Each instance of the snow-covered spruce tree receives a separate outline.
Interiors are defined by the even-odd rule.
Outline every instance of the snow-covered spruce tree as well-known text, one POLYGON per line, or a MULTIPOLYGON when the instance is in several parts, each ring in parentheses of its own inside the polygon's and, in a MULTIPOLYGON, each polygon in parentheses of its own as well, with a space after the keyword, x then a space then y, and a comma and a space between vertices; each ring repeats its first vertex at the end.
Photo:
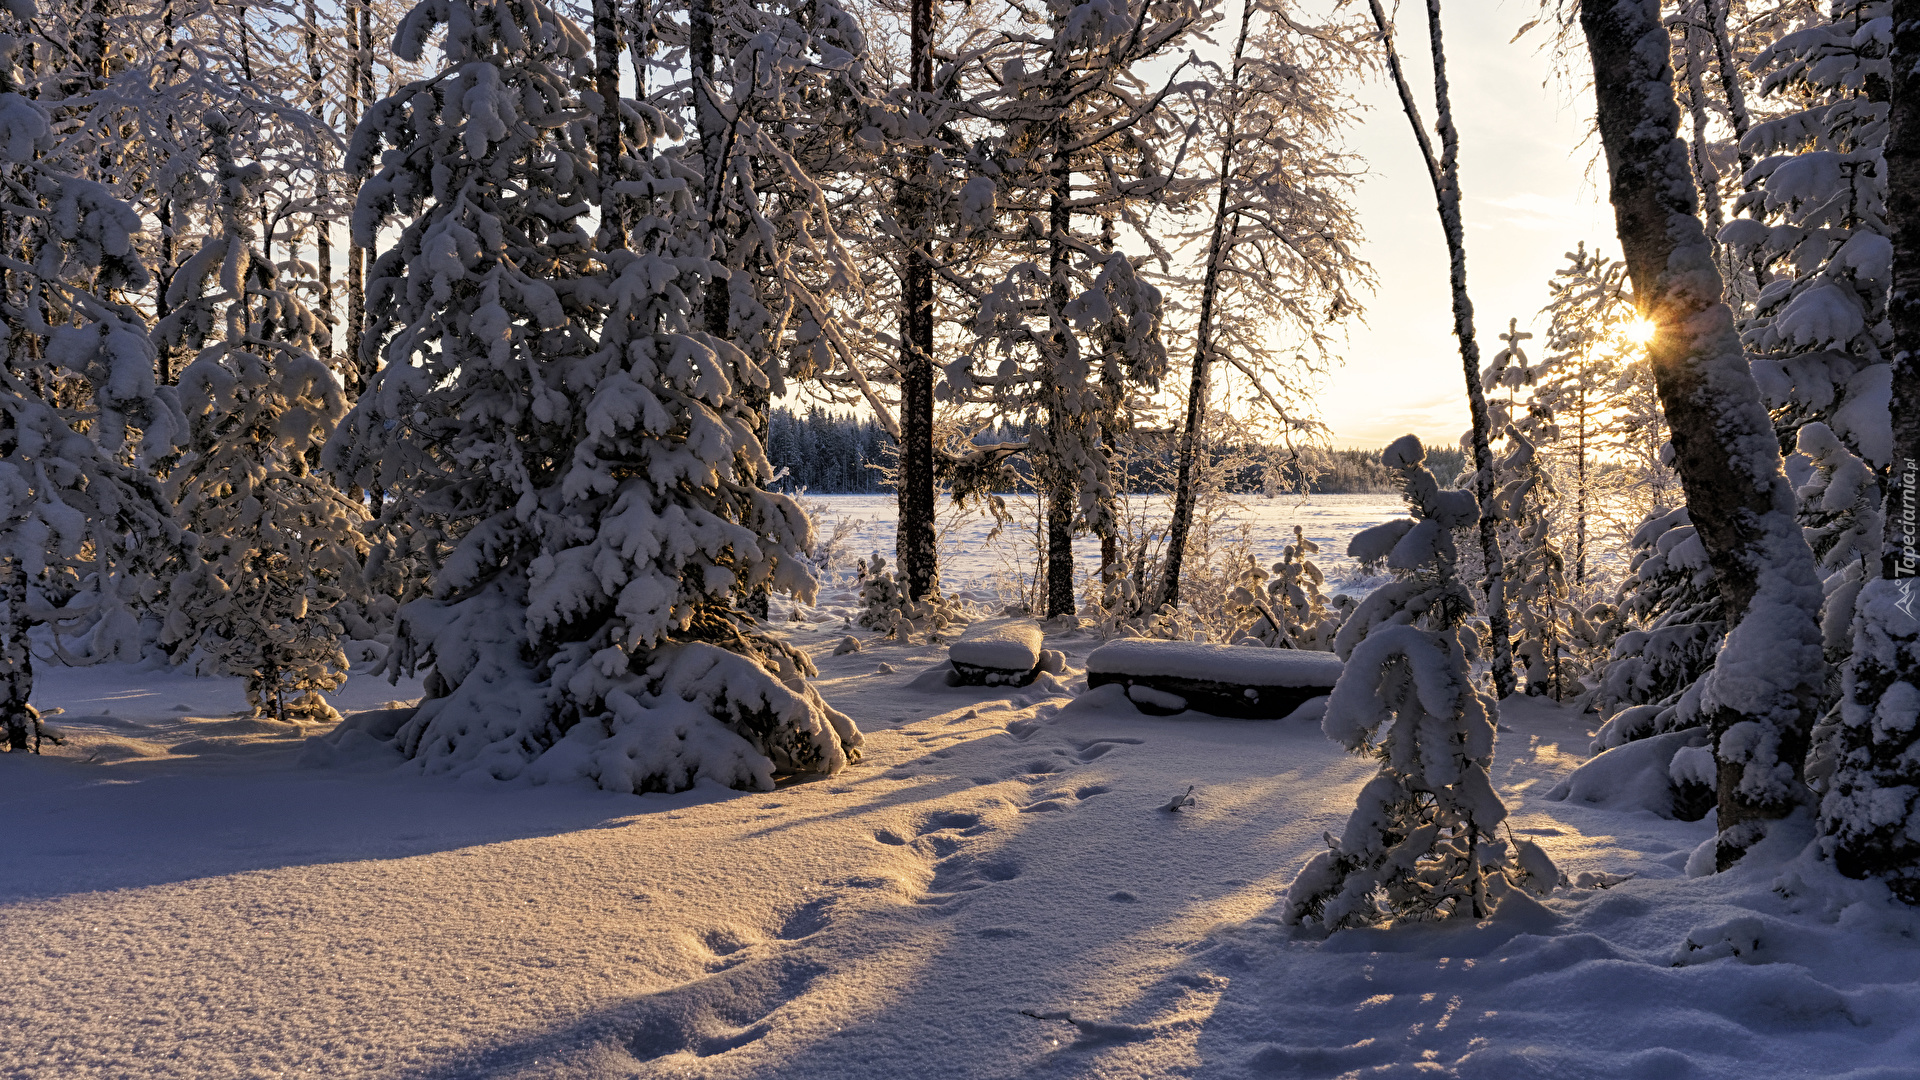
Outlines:
POLYGON ((978 172, 962 187, 963 216, 984 231, 995 231, 1012 266, 983 292, 972 328, 977 344, 945 368, 944 397, 959 402, 986 399, 1005 412, 1037 414, 1024 449, 1045 502, 1045 614, 1049 617, 1076 613, 1072 537, 1078 525, 1105 537, 1112 533, 1111 437, 1133 388, 1157 385, 1167 366, 1161 331, 1163 297, 1120 246, 1118 229, 1124 222, 1138 234, 1143 221, 1135 212, 1174 183, 1162 154, 1182 135, 1164 104, 1180 68, 1156 88, 1141 74, 1184 42, 1200 17, 1192 5, 1092 0, 1053 6, 1042 29, 1003 34, 991 60, 999 65, 1000 88, 970 107, 994 132, 968 165, 978 172), (1099 231, 1076 225, 1075 219, 1098 216, 1099 231))
POLYGON ((1726 635, 1725 604, 1699 536, 1684 507, 1650 516, 1630 538, 1630 567, 1616 597, 1618 632, 1609 659, 1599 673, 1592 703, 1609 720, 1595 743, 1602 748, 1660 733, 1696 726, 1707 721, 1701 713, 1698 681, 1712 666, 1726 635))
POLYGON ((433 592, 401 609, 390 671, 431 666, 425 702, 394 731, 376 730, 424 770, 543 781, 583 777, 613 791, 680 790, 704 777, 731 786, 768 788, 777 772, 835 772, 857 754, 858 730, 805 683, 806 657, 758 633, 731 601, 762 583, 809 599, 815 584, 802 555, 810 528, 798 505, 761 487, 772 477, 740 395, 767 380, 758 363, 704 328, 697 299, 722 270, 700 234, 706 219, 687 189, 691 168, 671 152, 629 158, 633 249, 598 250, 579 222, 599 195, 594 140, 578 98, 592 71, 583 34, 538 0, 502 5, 425 0, 402 21, 395 50, 417 58, 444 22, 443 70, 377 104, 354 137, 353 161, 382 166, 361 188, 355 241, 371 246, 387 222, 402 226, 371 274, 369 339, 386 363, 327 448, 328 460, 347 480, 388 491, 385 514, 411 528, 440 530, 451 546, 433 572, 433 592))
POLYGON ((1513 477, 1496 496, 1504 543, 1509 548, 1514 654, 1525 675, 1525 692, 1563 700, 1578 687, 1584 664, 1573 648, 1581 636, 1578 624, 1583 621, 1573 602, 1565 577, 1565 560, 1554 536, 1554 504, 1559 497, 1534 445, 1515 427, 1506 431, 1507 451, 1498 465, 1502 474, 1513 477))
POLYGON ((1920 5, 1911 0, 1893 0, 1888 9, 1889 129, 1883 152, 1892 273, 1888 312, 1890 329, 1891 467, 1887 478, 1883 541, 1876 574, 1860 591, 1855 607, 1852 655, 1844 667, 1839 721, 1834 739, 1835 767, 1821 806, 1820 824, 1824 846, 1842 872, 1854 877, 1879 876, 1907 903, 1920 905, 1920 617, 1920 424, 1920 75, 1920 5))
POLYGON ((1338 613, 1330 609, 1320 589, 1326 578, 1310 557, 1321 549, 1305 537, 1301 526, 1294 525, 1294 541, 1283 548, 1283 558, 1273 563, 1270 572, 1251 562, 1230 599, 1246 624, 1240 636, 1267 646, 1330 652, 1341 622, 1338 613))
POLYGON ((254 714, 321 722, 339 719, 322 695, 344 684, 349 663, 340 643, 346 629, 335 610, 342 601, 363 601, 366 510, 311 464, 348 405, 338 381, 312 350, 322 324, 284 285, 258 248, 249 210, 265 173, 233 160, 233 121, 215 110, 204 117, 215 171, 212 185, 220 230, 180 265, 166 293, 171 314, 156 327, 156 339, 198 353, 181 375, 179 395, 189 418, 189 443, 166 479, 182 525, 198 540, 198 560, 169 584, 169 611, 163 639, 179 662, 193 658, 215 673, 243 677, 254 714))
POLYGON ((1741 332, 1784 451, 1800 459, 1789 463, 1826 586, 1829 639, 1844 655, 1853 599, 1878 553, 1880 481, 1890 464, 1886 301, 1893 253, 1886 233, 1883 147, 1887 131, 1888 42, 1891 32, 1884 0, 1842 0, 1831 12, 1783 35, 1756 58, 1756 67, 1768 71, 1761 90, 1802 107, 1753 126, 1742 146, 1760 158, 1747 176, 1755 188, 1740 201, 1750 216, 1731 223, 1720 234, 1771 274, 1741 332), (1867 542, 1843 542, 1849 530, 1867 542))
POLYGON ((0 258, 0 560, 5 582, 4 621, 0 621, 0 718, 9 751, 38 750, 42 727, 29 699, 34 687, 29 632, 36 623, 54 623, 56 652, 68 663, 139 658, 143 640, 133 611, 152 598, 155 572, 176 560, 182 545, 168 504, 147 467, 172 450, 187 425, 169 391, 155 387, 153 349, 138 311, 109 298, 118 290, 144 287, 149 275, 133 249, 140 217, 101 184, 67 173, 47 153, 54 145, 49 107, 22 95, 13 48, 0 52, 0 230, 7 243, 0 258))
POLYGON ((1474 597, 1456 575, 1453 531, 1476 522, 1479 508, 1471 491, 1442 489, 1424 466, 1424 449, 1411 434, 1388 446, 1382 460, 1401 475, 1410 517, 1364 530, 1351 540, 1349 554, 1367 563, 1385 563, 1398 577, 1363 601, 1337 637, 1336 650, 1347 665, 1329 700, 1322 729, 1349 750, 1378 757, 1381 771, 1362 790, 1342 837, 1327 836, 1329 849, 1310 858, 1288 890, 1284 920, 1331 930, 1395 919, 1485 918, 1508 887, 1521 886, 1544 896, 1560 875, 1544 852, 1528 841, 1497 835, 1507 811, 1489 779, 1498 704, 1476 687, 1472 668, 1479 642, 1468 623, 1474 597))
POLYGON ((1352 110, 1333 74, 1364 64, 1364 33, 1352 22, 1309 26, 1292 5, 1243 1, 1231 59, 1219 83, 1193 98, 1197 123, 1212 146, 1201 154, 1211 173, 1199 187, 1205 212, 1191 214, 1193 224, 1168 237, 1174 246, 1200 245, 1205 257, 1196 275, 1174 275, 1173 302, 1193 309, 1193 349, 1185 413, 1180 425, 1171 515, 1157 603, 1179 604, 1188 534, 1193 522, 1200 459, 1211 452, 1200 443, 1210 394, 1216 382, 1232 388, 1235 400, 1251 400, 1269 428, 1288 436, 1315 428, 1304 399, 1331 323, 1359 309, 1348 285, 1369 272, 1353 251, 1359 229, 1347 201, 1350 179, 1339 137, 1352 110))
POLYGON ((1379 0, 1369 0, 1369 7, 1385 49, 1391 73, 1436 194, 1438 213, 1449 251, 1454 331, 1461 357, 1471 417, 1470 439, 1476 496, 1483 513, 1479 525, 1485 610, 1492 647, 1491 666, 1497 692, 1502 698, 1515 690, 1503 557, 1492 512, 1495 464, 1490 445, 1494 432, 1482 383, 1479 347, 1475 335, 1472 304, 1466 281, 1465 247, 1458 168, 1458 132, 1451 113, 1439 0, 1426 0, 1427 19, 1435 82, 1436 130, 1442 140, 1442 153, 1436 157, 1394 45, 1392 26, 1379 0))
POLYGON ((1779 447, 1737 335, 1698 209, 1673 91, 1667 39, 1657 0, 1602 0, 1580 5, 1579 16, 1593 62, 1599 127, 1610 171, 1610 193, 1636 301, 1657 329, 1648 347, 1687 503, 1733 627, 1702 695, 1718 764, 1718 867, 1728 867, 1780 817, 1808 798, 1801 773, 1825 677, 1819 625, 1822 594, 1810 551, 1794 517, 1795 500, 1783 473, 1779 447))
POLYGON ((1617 391, 1625 367, 1639 350, 1625 331, 1635 318, 1623 264, 1587 249, 1583 241, 1549 282, 1550 300, 1541 311, 1549 316, 1545 358, 1539 367, 1532 399, 1536 418, 1530 426, 1539 445, 1554 461, 1563 493, 1573 504, 1567 519, 1574 586, 1586 584, 1596 520, 1621 495, 1621 488, 1636 481, 1616 468, 1603 468, 1601 449, 1608 421, 1618 412, 1617 391))

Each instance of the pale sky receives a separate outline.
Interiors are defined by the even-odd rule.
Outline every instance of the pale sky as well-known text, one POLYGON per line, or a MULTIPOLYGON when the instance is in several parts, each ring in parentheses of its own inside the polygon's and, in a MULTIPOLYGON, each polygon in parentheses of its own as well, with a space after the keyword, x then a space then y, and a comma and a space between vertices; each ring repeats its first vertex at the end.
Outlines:
MULTIPOLYGON (((1543 28, 1510 46, 1507 40, 1538 10, 1534 0, 1452 0, 1443 11, 1451 97, 1460 134, 1460 169, 1467 242, 1467 277, 1483 359, 1499 349, 1510 317, 1536 334, 1525 346, 1536 360, 1545 337, 1546 282, 1579 240, 1617 255, 1612 210, 1604 203, 1604 163, 1588 176, 1599 142, 1585 138, 1593 108, 1590 98, 1573 101, 1572 79, 1554 77, 1543 28)), ((1361 250, 1378 276, 1378 291, 1366 301, 1367 325, 1354 327, 1343 350, 1347 362, 1333 371, 1318 399, 1335 446, 1377 447, 1409 431, 1433 442, 1452 444, 1468 426, 1463 372, 1452 328, 1447 255, 1429 180, 1391 84, 1383 76, 1362 89, 1362 99, 1373 108, 1356 123, 1351 147, 1368 160, 1371 175, 1361 185, 1356 208, 1368 240, 1361 250)), ((1424 5, 1407 1, 1400 10, 1397 43, 1430 131, 1434 116, 1424 5)))

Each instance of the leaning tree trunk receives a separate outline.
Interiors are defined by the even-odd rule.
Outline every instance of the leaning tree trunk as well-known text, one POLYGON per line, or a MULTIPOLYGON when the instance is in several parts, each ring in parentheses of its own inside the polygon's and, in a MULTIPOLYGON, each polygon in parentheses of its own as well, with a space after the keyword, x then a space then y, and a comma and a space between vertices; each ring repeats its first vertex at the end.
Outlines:
MULTIPOLYGON (((1177 606, 1180 600, 1180 576, 1196 501, 1194 471, 1209 385, 1214 310, 1219 288, 1222 262, 1226 254, 1226 231, 1235 145, 1237 113, 1230 110, 1225 120, 1215 212, 1204 275, 1188 399, 1179 445, 1175 497, 1164 560, 1160 604, 1177 606)), ((1245 48, 1254 7, 1253 0, 1244 3, 1241 22, 1233 56, 1231 88, 1238 88, 1243 73, 1245 48)))
POLYGON ((1505 699, 1516 687, 1505 587, 1504 559, 1498 543, 1498 523, 1493 511, 1494 473, 1490 444, 1490 419, 1480 375, 1480 358, 1474 329, 1472 304, 1466 288, 1465 251, 1457 165, 1458 138, 1451 114, 1440 19, 1440 0, 1427 0, 1428 23, 1435 76, 1437 129, 1442 139, 1442 157, 1436 160, 1391 39, 1392 30, 1379 0, 1370 0, 1372 14, 1386 49, 1391 74, 1429 172, 1449 250, 1454 327, 1463 365, 1471 418, 1471 439, 1476 471, 1476 494, 1480 507, 1479 530, 1484 567, 1489 632, 1492 639, 1492 674, 1498 696, 1505 699))
POLYGON ((1778 442, 1747 365, 1697 207, 1686 144, 1678 137, 1679 117, 1658 0, 1591 0, 1579 12, 1596 74, 1597 118, 1608 163, 1618 232, 1637 302, 1657 328, 1648 352, 1687 503, 1733 627, 1709 675, 1702 707, 1711 722, 1718 767, 1718 865, 1724 869, 1765 833, 1767 824, 1806 800, 1802 769, 1825 675, 1818 621, 1823 596, 1810 551, 1795 518, 1795 498, 1783 474, 1778 442))
MULTIPOLYGON (((911 599, 920 600, 939 592, 935 502, 933 425, 934 281, 927 196, 930 179, 930 150, 924 143, 909 150, 896 197, 901 232, 906 242, 901 279, 901 401, 896 554, 911 599)), ((915 108, 926 112, 933 102, 933 0, 912 0, 909 74, 915 108)))
POLYGON ((1920 56, 1920 0, 1894 0, 1891 13, 1895 30, 1890 62, 1888 134, 1883 153, 1888 191, 1886 218, 1893 249, 1893 277, 1888 313, 1892 331, 1892 461, 1886 485, 1885 530, 1877 577, 1864 584, 1856 604, 1853 650, 1843 673, 1836 771, 1821 806, 1821 825, 1837 868, 1852 877, 1879 876, 1903 901, 1920 906, 1920 754, 1920 728, 1911 722, 1913 688, 1920 685, 1920 78, 1914 71, 1920 56))

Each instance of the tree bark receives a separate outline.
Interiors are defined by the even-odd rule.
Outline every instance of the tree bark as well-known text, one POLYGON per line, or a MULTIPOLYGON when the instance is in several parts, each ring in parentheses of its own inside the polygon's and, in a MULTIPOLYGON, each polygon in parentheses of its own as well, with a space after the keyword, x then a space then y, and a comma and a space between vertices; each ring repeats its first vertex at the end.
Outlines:
MULTIPOLYGON (((897 562, 907 579, 908 595, 917 601, 939 592, 935 503, 933 427, 934 279, 927 197, 930 150, 925 144, 911 148, 896 194, 898 217, 906 244, 901 279, 901 374, 900 457, 898 491, 899 523, 896 542, 897 562)), ((912 107, 925 112, 932 105, 934 16, 934 0, 912 0, 909 69, 912 107)))
POLYGON ((1492 645, 1492 675, 1498 697, 1510 696, 1516 685, 1506 601, 1504 559, 1498 544, 1498 523, 1492 514, 1494 473, 1490 447, 1490 419, 1480 375, 1480 357, 1474 330, 1472 304, 1466 288, 1465 251, 1457 168, 1458 138, 1451 114, 1438 0, 1427 0, 1428 25, 1436 85, 1437 128, 1442 140, 1442 156, 1436 160, 1392 42, 1392 30, 1379 0, 1370 0, 1371 12, 1385 43, 1391 74, 1429 172, 1449 250, 1454 328, 1461 356, 1470 408, 1477 497, 1480 507, 1479 530, 1484 566, 1488 622, 1492 645))
MULTIPOLYGON (((714 36, 715 0, 692 0, 689 11, 690 25, 689 45, 693 81, 693 104, 702 164, 707 235, 711 249, 709 257, 716 262, 726 261, 724 190, 729 151, 724 117, 714 96, 713 81, 718 73, 714 36)), ((728 286, 724 278, 715 278, 705 291, 703 312, 704 328, 716 337, 728 338, 730 326, 728 286)))
POLYGON ((9 752, 37 751, 38 715, 29 703, 33 685, 32 655, 27 636, 30 625, 26 617, 28 582, 26 568, 16 559, 9 559, 5 568, 8 578, 6 598, 5 639, 0 645, 0 714, 3 718, 9 752))
POLYGON ((1802 772, 1813 717, 1826 676, 1818 624, 1822 595, 1809 549, 1794 518, 1795 498, 1785 479, 1772 424, 1749 371, 1697 208, 1686 144, 1677 136, 1680 118, 1657 0, 1595 0, 1579 12, 1594 66, 1599 126, 1609 168, 1617 229, 1638 305, 1657 328, 1648 352, 1691 518, 1714 572, 1732 629, 1708 678, 1702 712, 1710 717, 1718 766, 1719 864, 1724 869, 1765 832, 1766 824, 1805 800, 1802 772))
MULTIPOLYGON (((370 363, 363 355, 363 331, 365 323, 365 286, 366 250, 357 244, 350 244, 347 254, 346 278, 347 304, 346 348, 349 359, 347 375, 350 391, 357 392, 367 384, 372 370, 370 363)), ((367 0, 349 0, 346 7, 347 43, 352 60, 348 74, 346 121, 350 134, 360 121, 363 105, 363 85, 366 91, 365 105, 371 105, 371 78, 365 72, 371 53, 367 0)))
MULTIPOLYGON (((1179 447, 1174 506, 1169 528, 1159 604, 1177 606, 1180 600, 1180 578, 1196 500, 1193 474, 1199 441, 1199 429, 1205 413, 1210 377, 1213 314, 1219 287, 1221 263, 1226 253, 1225 243, 1238 114, 1231 111, 1226 118, 1215 213, 1204 275, 1188 398, 1179 447)), ((1233 57, 1231 87, 1238 89, 1244 68, 1244 54, 1254 7, 1253 0, 1245 0, 1233 57)))
POLYGON ((1046 520, 1047 618, 1076 613, 1073 577, 1072 522, 1078 498, 1078 473, 1061 459, 1061 450, 1068 442, 1067 426, 1075 422, 1064 400, 1062 362, 1073 345, 1072 332, 1063 313, 1069 301, 1069 277, 1072 170, 1068 121, 1063 115, 1055 121, 1049 218, 1049 281, 1050 353, 1043 391, 1046 402, 1046 438, 1049 444, 1044 475, 1035 478, 1045 483, 1048 502, 1046 520))
POLYGON ((1880 576, 1905 586, 1915 598, 1908 611, 1920 611, 1920 585, 1911 582, 1920 575, 1920 76, 1913 71, 1920 56, 1920 1, 1895 0, 1891 8, 1895 30, 1887 143, 1882 154, 1887 172, 1886 218, 1893 249, 1893 278, 1888 311, 1891 326, 1893 459, 1886 487, 1885 518, 1886 529, 1880 576))
MULTIPOLYGON (((327 176, 323 170, 315 181, 316 210, 313 216, 319 284, 318 304, 321 320, 328 330, 323 347, 323 360, 331 365, 335 356, 335 325, 332 274, 332 218, 325 208, 331 192, 327 176)), ((318 50, 318 10, 316 0, 305 0, 305 41, 310 89, 309 107, 316 120, 324 121, 325 94, 323 78, 324 74, 318 50)))
POLYGON ((619 75, 619 67, 622 45, 618 13, 618 0, 593 0, 592 18, 595 53, 595 92, 600 98, 600 109, 596 127, 596 149, 600 204, 600 248, 604 251, 627 248, 629 241, 624 202, 612 189, 621 177, 620 159, 622 150, 619 75))

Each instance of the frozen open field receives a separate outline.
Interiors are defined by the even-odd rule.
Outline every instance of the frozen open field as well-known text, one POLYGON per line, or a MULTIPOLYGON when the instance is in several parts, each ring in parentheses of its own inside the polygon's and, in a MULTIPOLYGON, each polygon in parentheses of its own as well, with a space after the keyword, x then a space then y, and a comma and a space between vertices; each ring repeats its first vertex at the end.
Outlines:
MULTIPOLYGON (((1401 502, 1389 495, 1366 494, 1242 499, 1220 536, 1228 544, 1245 538, 1251 553, 1264 565, 1278 559, 1296 524, 1323 550, 1314 558, 1328 577, 1328 595, 1363 576, 1345 553, 1347 541, 1362 528, 1405 514, 1401 502)), ((1019 574, 1031 574, 1035 561, 1035 515, 1032 497, 1010 495, 1006 500, 1016 522, 997 532, 992 518, 982 513, 962 513, 941 500, 943 583, 949 593, 983 601, 1002 596, 1019 574)), ((897 513, 893 496, 833 495, 803 497, 815 516, 821 539, 829 539, 844 522, 849 527, 831 570, 851 573, 851 561, 876 552, 893 559, 897 513)), ((1136 496, 1128 503, 1132 517, 1152 527, 1163 527, 1167 514, 1165 498, 1136 496)), ((1085 574, 1097 572, 1098 539, 1083 536, 1076 541, 1076 551, 1085 574)))

